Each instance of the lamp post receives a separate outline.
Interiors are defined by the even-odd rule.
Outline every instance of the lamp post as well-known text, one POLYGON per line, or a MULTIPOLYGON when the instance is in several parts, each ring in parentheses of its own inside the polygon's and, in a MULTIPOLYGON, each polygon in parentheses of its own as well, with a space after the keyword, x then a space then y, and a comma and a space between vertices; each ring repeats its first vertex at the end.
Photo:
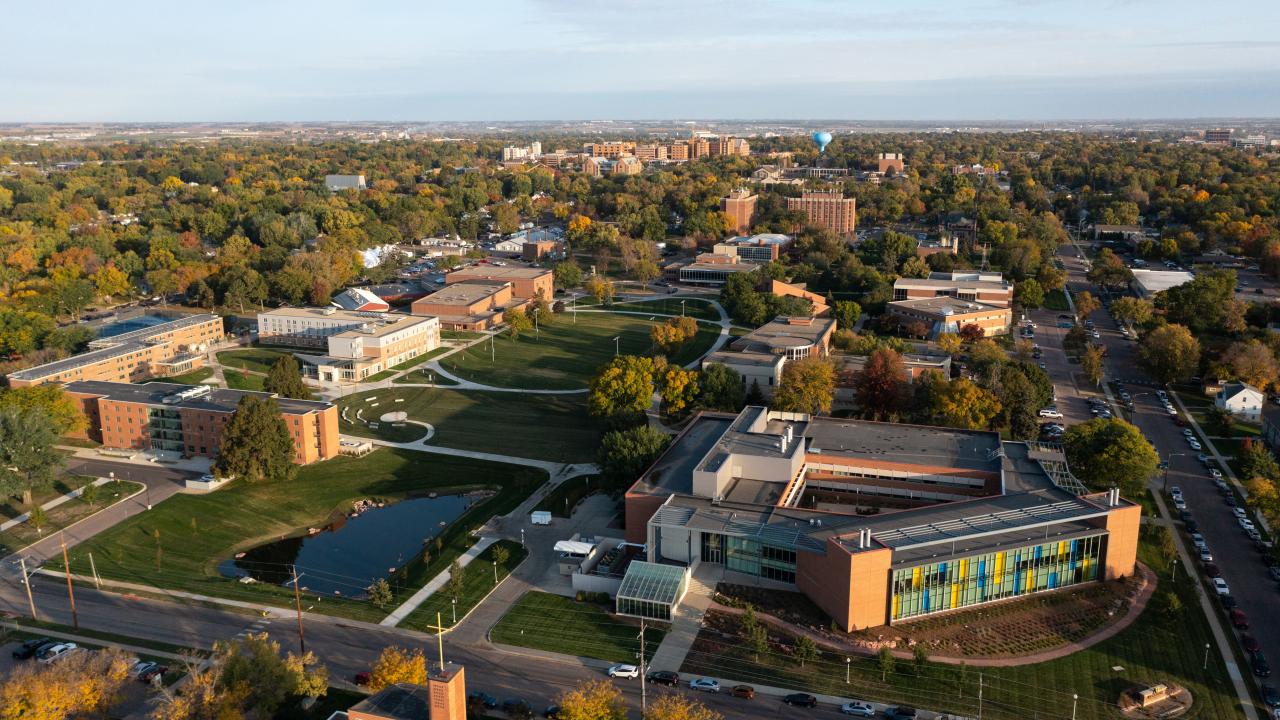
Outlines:
POLYGON ((453 623, 455 626, 457 621, 456 618, 456 607, 457 601, 456 597, 451 599, 452 613, 452 617, 453 623))
POLYGON ((680 302, 681 306, 681 316, 683 317, 685 314, 685 306, 686 300, 681 298, 680 302))
POLYGON ((493 569, 494 583, 496 585, 498 581, 497 573, 496 568, 496 559, 492 561, 493 565, 493 569))
POLYGON ((615 358, 620 354, 620 335, 612 339, 615 341, 615 358))
POLYGON ((852 657, 846 657, 846 684, 850 684, 851 658, 852 657))
POLYGON ((1072 716, 1072 720, 1076 720, 1076 715, 1078 698, 1078 694, 1073 693, 1073 701, 1072 716))
POLYGON ((1203 665, 1202 670, 1207 671, 1207 667, 1209 656, 1210 647, 1211 647, 1210 643, 1206 642, 1205 645, 1205 652, 1203 665))
POLYGON ((1162 463, 1164 474, 1162 492, 1167 492, 1168 488, 1168 474, 1171 459, 1176 456, 1185 456, 1188 454, 1179 452, 1180 453, 1172 453, 1167 456, 1165 461, 1162 463))

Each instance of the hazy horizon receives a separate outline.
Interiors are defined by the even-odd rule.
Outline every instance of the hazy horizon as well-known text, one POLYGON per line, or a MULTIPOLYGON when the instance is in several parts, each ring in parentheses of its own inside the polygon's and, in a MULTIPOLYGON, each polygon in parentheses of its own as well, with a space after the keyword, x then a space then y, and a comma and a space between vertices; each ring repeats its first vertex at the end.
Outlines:
POLYGON ((372 10, 326 0, 260 3, 232 0, 203 13, 149 0, 124 7, 73 0, 57 13, 26 3, 10 9, 9 56, 25 59, 0 66, 5 99, 0 122, 485 122, 626 118, 835 119, 865 122, 1123 120, 1280 116, 1280 44, 1272 30, 1280 24, 1280 4, 1250 1, 1212 13, 1202 1, 1086 0, 1066 6, 1034 0, 970 0, 937 7, 926 0, 904 0, 891 9, 835 0, 799 0, 784 6, 753 0, 620 0, 593 8, 565 0, 499 0, 483 5, 426 6, 399 2, 372 10))

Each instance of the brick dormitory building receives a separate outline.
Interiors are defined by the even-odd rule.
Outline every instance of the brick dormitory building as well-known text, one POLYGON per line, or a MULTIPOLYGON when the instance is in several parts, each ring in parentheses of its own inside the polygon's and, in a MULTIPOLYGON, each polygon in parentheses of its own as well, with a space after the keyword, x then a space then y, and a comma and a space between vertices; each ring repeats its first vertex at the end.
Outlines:
POLYGON ((7 377, 10 387, 23 387, 58 382, 91 381, 136 382, 152 377, 182 374, 204 366, 204 351, 224 337, 223 317, 212 314, 196 314, 170 318, 158 323, 91 341, 87 351, 64 359, 10 373, 7 377))
POLYGON ((110 449, 147 451, 180 455, 184 457, 216 457, 219 452, 222 428, 234 413, 241 399, 246 396, 275 397, 280 413, 294 441, 294 461, 301 465, 338 456, 340 449, 337 407, 329 402, 281 398, 270 393, 224 389, 203 385, 192 386, 160 382, 137 384, 97 381, 78 381, 65 385, 66 392, 79 403, 88 421, 84 435, 110 449))
POLYGON ((1117 492, 1089 493, 1071 474, 1058 448, 1023 442, 1002 442, 998 433, 817 417, 747 406, 740 414, 704 413, 697 416, 625 494, 626 539, 648 554, 630 565, 627 574, 653 573, 655 568, 684 573, 685 580, 673 579, 666 602, 627 606, 625 613, 669 621, 695 566, 712 565, 749 583, 753 577, 804 593, 846 630, 872 628, 1134 573, 1141 506, 1122 499, 1117 492))

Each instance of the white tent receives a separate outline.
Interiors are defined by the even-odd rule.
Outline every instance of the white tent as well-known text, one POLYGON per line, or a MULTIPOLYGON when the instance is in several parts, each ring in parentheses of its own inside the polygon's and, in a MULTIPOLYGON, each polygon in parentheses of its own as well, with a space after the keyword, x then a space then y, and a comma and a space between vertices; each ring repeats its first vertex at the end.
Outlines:
POLYGON ((584 556, 590 553, 596 544, 586 542, 570 540, 561 540, 556 542, 554 549, 559 553, 565 553, 584 556))

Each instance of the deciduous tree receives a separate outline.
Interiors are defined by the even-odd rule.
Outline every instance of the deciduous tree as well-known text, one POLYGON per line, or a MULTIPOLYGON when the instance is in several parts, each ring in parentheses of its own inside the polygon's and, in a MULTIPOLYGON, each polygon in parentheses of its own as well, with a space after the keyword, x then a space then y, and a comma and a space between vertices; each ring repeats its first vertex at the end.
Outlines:
POLYGON ((383 649, 370 674, 369 690, 375 692, 393 684, 404 683, 423 685, 427 684, 427 670, 425 658, 420 648, 409 650, 404 648, 392 646, 383 649))
POLYGON ((37 408, 25 409, 10 407, 0 409, 0 496, 20 496, 25 505, 31 505, 33 491, 47 486, 52 482, 55 472, 63 463, 63 455, 55 449, 58 437, 52 422, 45 412, 37 408))
POLYGON ((1128 497, 1139 497, 1144 491, 1145 483, 1155 472, 1160 459, 1155 450, 1138 429, 1124 420, 1099 418, 1069 427, 1064 436, 1064 446, 1072 473, 1094 490, 1103 490, 1116 485, 1128 497))
POLYGON ((701 390, 697 402, 697 406, 710 410, 718 410, 737 413, 745 405, 745 394, 742 376, 732 369, 720 363, 709 363, 703 368, 699 382, 701 390))
POLYGON ((597 455, 602 474, 611 480, 628 481, 636 479, 640 474, 666 447, 670 441, 670 436, 648 425, 641 425, 633 428, 608 432, 602 436, 597 455))
POLYGON ((857 302, 851 301, 836 301, 832 308, 833 315, 837 322, 838 328, 851 330, 855 327, 862 312, 861 306, 857 302))
POLYGON ((708 708, 698 700, 687 696, 674 694, 667 694, 659 697, 649 704, 648 710, 644 713, 643 720, 723 720, 723 715, 708 708))
POLYGON ((557 717, 561 720, 627 720, 627 708, 620 692, 614 684, 606 680, 589 680, 580 682, 574 689, 562 691, 555 702, 560 708, 557 717))
POLYGON ((669 365, 662 375, 659 391, 665 411, 671 416, 678 416, 690 408, 697 397, 699 390, 699 371, 685 369, 679 366, 669 365))
POLYGON ((13 388, 0 392, 0 409, 9 408, 21 411, 33 410, 45 413, 57 434, 63 435, 80 431, 86 427, 87 421, 78 403, 66 393, 60 384, 47 383, 42 385, 13 388))
POLYGON ((1100 386, 1103 378, 1103 359, 1101 350, 1097 346, 1090 345, 1085 349, 1080 358, 1082 372, 1086 380, 1095 387, 1100 386))
POLYGON ((614 358, 599 371, 589 384, 588 407, 592 415, 607 418, 627 414, 641 413, 650 407, 655 389, 655 364, 652 358, 629 355, 622 355, 614 358))
POLYGON ((1139 348, 1139 355, 1147 369, 1162 383, 1171 383, 1186 379, 1197 373, 1200 357, 1200 345, 1189 329, 1183 325, 1169 324, 1157 328, 1146 334, 1139 348))
POLYGON ((874 351, 867 359, 862 369, 854 375, 854 386, 858 405, 864 417, 876 420, 888 420, 897 417, 905 407, 907 392, 906 371, 904 362, 901 355, 889 348, 882 348, 874 351))
POLYGON ((987 429, 1003 407, 994 395, 966 378, 957 378, 942 389, 938 401, 938 411, 944 425, 974 430, 987 429))
POLYGON ((1280 381, 1280 366, 1270 348, 1256 339, 1245 342, 1236 342, 1229 346, 1222 357, 1237 378, 1264 391, 1277 386, 1280 381))
POLYGON ((816 415, 830 412, 835 386, 835 371, 833 363, 828 359, 814 356, 788 362, 783 369, 782 379, 775 392, 771 405, 775 410, 805 413, 816 415))
POLYGON ((263 398, 253 395, 246 395, 239 401, 236 411, 222 429, 220 454, 215 464, 216 471, 222 476, 233 476, 251 481, 293 479, 298 467, 293 462, 295 452, 293 438, 279 410, 278 404, 274 398, 263 398))
POLYGON ((523 308, 510 308, 503 312, 503 321, 507 328, 507 330, 513 340, 518 338, 520 334, 533 328, 533 323, 523 308))
POLYGON ((1035 309, 1040 307, 1044 304, 1045 294, 1041 285, 1035 279, 1027 279, 1017 283, 1015 290, 1015 301, 1018 306, 1027 309, 1035 309))

